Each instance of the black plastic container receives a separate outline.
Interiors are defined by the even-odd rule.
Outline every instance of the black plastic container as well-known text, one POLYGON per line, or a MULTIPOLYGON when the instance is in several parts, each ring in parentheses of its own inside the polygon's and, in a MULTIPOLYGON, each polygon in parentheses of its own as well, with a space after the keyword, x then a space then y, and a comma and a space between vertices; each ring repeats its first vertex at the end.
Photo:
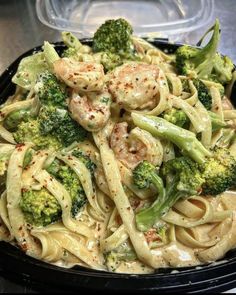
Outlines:
MULTIPOLYGON (((78 266, 71 269, 67 269, 54 266, 32 258, 26 255, 21 251, 15 247, 5 242, 0 242, 0 266, 4 271, 4 275, 17 281, 22 280, 36 282, 36 285, 39 290, 50 291, 50 289, 58 291, 80 291, 85 290, 89 291, 118 292, 141 293, 145 292, 158 294, 159 293, 179 293, 188 292, 192 293, 205 292, 221 292, 236 287, 236 251, 230 251, 222 261, 207 265, 198 267, 175 269, 158 269, 154 274, 140 275, 118 274, 93 270, 78 266)), ((11 64, 0 77, 0 103, 4 102, 8 96, 14 93, 15 87, 11 80, 17 69, 19 63, 22 58, 30 55, 34 52, 41 51, 41 46, 28 51, 11 64)), ((181 44, 171 44, 166 41, 157 40, 152 43, 161 49, 170 52, 174 52, 181 44)), ((62 43, 56 43, 55 47, 59 54, 66 48, 62 43)), ((86 44, 91 45, 91 40, 85 39, 81 41, 86 44)), ((236 93, 236 88, 232 90, 236 93)))

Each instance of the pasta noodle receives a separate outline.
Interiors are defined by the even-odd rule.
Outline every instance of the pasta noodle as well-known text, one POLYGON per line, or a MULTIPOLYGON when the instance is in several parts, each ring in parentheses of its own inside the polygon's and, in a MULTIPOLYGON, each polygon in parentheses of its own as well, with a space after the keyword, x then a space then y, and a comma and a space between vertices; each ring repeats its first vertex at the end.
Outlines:
MULTIPOLYGON (((235 217, 236 211, 235 180, 221 193, 205 193, 205 182, 206 174, 218 169, 213 163, 209 170, 204 170, 204 159, 213 159, 215 151, 223 147, 235 157, 235 134, 236 112, 228 99, 232 90, 232 82, 227 87, 226 94, 222 95, 219 83, 204 79, 199 80, 212 101, 210 107, 205 105, 194 79, 198 79, 196 75, 179 75, 176 66, 176 55, 164 52, 141 38, 132 37, 135 54, 132 58, 113 55, 111 61, 108 52, 93 52, 92 48, 79 42, 72 34, 63 32, 63 40, 69 48, 61 58, 49 43, 45 41, 44 52, 22 61, 19 66, 20 72, 13 80, 17 85, 15 94, 7 98, 0 111, 0 239, 21 248, 26 254, 49 263, 68 268, 78 265, 98 270, 128 273, 150 273, 160 267, 182 267, 199 265, 220 259, 230 250, 236 247, 236 232, 235 217), (135 174, 140 163, 152 166, 139 180, 143 186, 136 185, 135 174), (164 135, 168 128, 161 124, 166 121, 173 127, 172 136, 176 141, 164 135), (145 118, 145 126, 138 126, 134 116, 145 118), (179 175, 183 162, 187 159, 188 170, 179 175), (152 130, 146 128, 147 121, 152 119, 152 130), (177 128, 181 128, 181 141, 177 137, 177 128), (48 77, 50 77, 49 89, 44 89, 48 77), (193 180, 188 175, 200 171, 193 180), (201 184, 194 190, 195 181, 201 184), (188 148, 183 148, 185 141, 188 148), (32 71, 31 58, 34 66, 32 71)), ((228 160, 220 153, 221 165, 228 165, 228 160)), ((236 80, 234 71, 232 81, 236 80)))

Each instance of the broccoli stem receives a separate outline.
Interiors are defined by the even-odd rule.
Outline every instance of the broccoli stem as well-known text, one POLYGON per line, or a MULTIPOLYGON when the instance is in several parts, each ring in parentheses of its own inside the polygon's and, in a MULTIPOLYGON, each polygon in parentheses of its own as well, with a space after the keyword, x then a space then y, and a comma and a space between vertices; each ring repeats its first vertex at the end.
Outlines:
POLYGON ((178 146, 182 153, 186 154, 195 161, 200 164, 203 164, 208 156, 211 156, 211 152, 206 149, 197 139, 194 133, 179 127, 161 118, 147 115, 141 115, 136 113, 132 113, 132 116, 134 124, 143 129, 149 132, 154 136, 169 140, 178 146))
POLYGON ((142 210, 137 214, 136 215, 136 220, 137 228, 141 231, 145 231, 149 229, 155 222, 155 221, 159 219, 161 214, 160 209, 161 206, 165 200, 166 192, 162 179, 154 172, 150 174, 152 181, 152 182, 156 187, 158 191, 158 196, 154 203, 148 208, 142 210))
POLYGON ((44 55, 47 63, 51 70, 53 69, 53 64, 56 60, 60 59, 60 57, 54 48, 49 42, 45 41, 44 44, 44 55))
POLYGON ((74 48, 78 50, 82 47, 82 44, 81 43, 76 36, 75 36, 70 32, 62 32, 61 37, 62 35, 62 39, 66 46, 67 45, 69 47, 74 48))
POLYGON ((206 46, 200 50, 198 54, 193 59, 193 63, 197 66, 196 71, 199 75, 200 79, 201 77, 203 78, 210 74, 212 71, 214 64, 211 59, 214 57, 217 51, 218 44, 220 36, 220 26, 218 18, 215 23, 214 28, 213 34, 210 40, 206 46), (206 63, 208 64, 206 67, 206 63), (205 62, 202 61, 206 60, 205 61, 205 62))
POLYGON ((186 196, 188 194, 185 192, 180 191, 177 189, 178 183, 178 176, 176 176, 167 188, 162 187, 162 193, 160 193, 158 197, 154 203, 148 208, 141 211, 136 215, 136 220, 137 228, 141 231, 146 231, 150 229, 165 213, 167 213, 170 208, 181 198, 186 196))

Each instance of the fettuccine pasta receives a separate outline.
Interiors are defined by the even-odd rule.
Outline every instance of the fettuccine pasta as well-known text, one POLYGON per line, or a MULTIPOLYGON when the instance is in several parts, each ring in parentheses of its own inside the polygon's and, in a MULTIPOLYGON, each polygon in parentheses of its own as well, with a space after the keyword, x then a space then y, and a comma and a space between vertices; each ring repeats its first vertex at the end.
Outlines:
MULTIPOLYGON (((164 52, 141 38, 132 37, 132 55, 110 57, 108 53, 80 43, 72 34, 63 32, 63 40, 68 47, 60 57, 51 44, 45 41, 44 50, 22 60, 13 81, 17 86, 15 94, 7 99, 0 109, 0 185, 1 189, 0 206, 0 240, 8 242, 18 247, 27 254, 42 261, 64 267, 82 266, 98 270, 125 273, 150 273, 159 268, 196 266, 221 259, 230 250, 236 247, 236 195, 234 188, 236 180, 233 176, 220 193, 209 193, 204 182, 212 171, 206 170, 187 183, 182 181, 197 169, 206 169, 206 159, 213 159, 214 149, 223 148, 231 152, 231 157, 235 156, 235 134, 236 112, 229 100, 232 83, 227 88, 227 97, 222 91, 223 87, 219 82, 193 74, 180 74, 176 65, 176 54, 164 52), (147 183, 141 188, 137 185, 134 172, 143 162, 155 168, 155 182, 152 177, 153 169, 139 180, 147 183), (195 162, 188 171, 179 175, 180 166, 165 171, 173 160, 195 162), (199 85, 204 88, 205 97, 211 98, 210 108, 203 99, 199 85), (192 188, 195 180, 202 183, 196 191, 192 188), (170 128, 175 128, 171 139, 168 133, 170 128), (176 140, 179 130, 182 137, 176 140), (178 196, 173 193, 173 189, 177 190, 178 196), (179 183, 175 184, 178 175, 179 183)), ((221 154, 220 163, 229 164, 221 154)), ((212 164, 212 170, 218 168, 212 164)))

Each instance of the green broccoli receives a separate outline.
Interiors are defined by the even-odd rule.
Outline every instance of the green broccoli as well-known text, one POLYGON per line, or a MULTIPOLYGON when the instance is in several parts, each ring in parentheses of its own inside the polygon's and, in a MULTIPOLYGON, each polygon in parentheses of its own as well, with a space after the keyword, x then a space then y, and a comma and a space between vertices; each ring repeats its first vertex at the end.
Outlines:
POLYGON ((66 108, 67 105, 66 100, 67 96, 64 85, 57 80, 56 76, 51 73, 47 71, 43 72, 44 73, 39 74, 35 85, 35 91, 39 98, 41 103, 44 105, 53 106, 62 108, 66 108))
POLYGON ((65 44, 68 48, 63 51, 62 56, 63 57, 72 57, 77 55, 79 49, 83 46, 76 36, 69 32, 62 32, 62 39, 65 44))
POLYGON ((156 199, 151 205, 150 207, 142 209, 136 214, 136 222, 137 228, 141 231, 146 231, 154 225, 161 217, 164 214, 171 208, 178 199, 189 196, 190 192, 186 191, 186 186, 184 191, 179 189, 181 183, 179 176, 174 176, 172 180, 167 182, 166 187, 165 187, 162 179, 157 173, 156 167, 147 161, 143 161, 137 165, 133 171, 133 180, 135 185, 140 189, 149 187, 151 184, 155 186, 158 192, 158 195, 156 199))
POLYGON ((70 47, 66 49, 65 49, 62 54, 62 58, 66 57, 67 58, 76 57, 78 51, 77 50, 77 49, 70 47))
POLYGON ((63 147, 62 146, 62 145, 55 136, 51 135, 53 134, 42 135, 40 131, 40 124, 38 120, 36 119, 30 119, 30 120, 26 122, 22 121, 18 126, 17 130, 13 133, 14 138, 17 143, 33 142, 35 145, 37 149, 41 149, 51 147, 57 150, 63 147))
POLYGON ((106 71, 112 70, 116 67, 121 65, 123 62, 122 58, 117 54, 109 52, 102 52, 101 55, 101 63, 106 71))
POLYGON ((176 125, 180 127, 182 127, 187 123, 189 123, 189 119, 184 111, 175 109, 176 108, 172 108, 167 110, 162 114, 162 117, 169 122, 176 125))
POLYGON ((68 111, 64 109, 57 108, 52 106, 47 107, 42 107, 40 111, 38 119, 39 123, 39 129, 41 134, 47 136, 51 134, 64 146, 67 146, 71 144, 76 141, 80 142, 84 140, 87 134, 87 131, 75 121, 71 118, 68 111))
POLYGON ((212 127, 212 132, 214 132, 222 128, 226 128, 227 127, 227 123, 225 121, 221 120, 221 118, 216 113, 209 111, 208 112, 208 113, 211 119, 212 127))
POLYGON ((193 77, 197 77, 201 79, 206 79, 216 81, 220 83, 225 84, 229 83, 232 77, 233 65, 232 61, 227 57, 221 57, 217 52, 218 43, 220 38, 220 27, 219 20, 217 19, 214 26, 209 30, 213 32, 212 37, 206 46, 202 48, 194 48, 190 46, 186 45, 179 47, 176 52, 176 67, 179 73, 184 75, 188 75, 193 77))
POLYGON ((235 158, 231 155, 230 151, 225 148, 218 148, 220 147, 214 149, 213 157, 208 158, 203 165, 200 165, 200 169, 202 173, 202 176, 205 180, 202 186, 202 195, 216 195, 221 193, 225 191, 231 187, 236 184, 236 162, 235 158))
POLYGON ((198 98, 203 105, 207 110, 211 110, 212 106, 212 98, 206 85, 199 79, 193 79, 193 83, 196 88, 198 92, 198 98))
POLYGON ((72 151, 72 155, 79 159, 86 167, 90 172, 92 176, 94 176, 94 172, 96 168, 96 164, 91 160, 89 156, 87 156, 84 152, 79 149, 75 149, 72 151))
POLYGON ((64 164, 60 161, 56 159, 52 162, 52 163, 47 169, 48 172, 52 175, 60 182, 61 182, 69 193, 71 197, 72 201, 72 204, 71 213, 74 218, 76 215, 86 202, 87 200, 86 196, 80 181, 78 177, 74 171, 71 168, 64 164))
POLYGON ((108 52, 119 55, 123 57, 132 56, 134 53, 134 46, 131 38, 133 30, 130 24, 124 19, 120 18, 115 20, 108 20, 98 28, 94 35, 93 40, 93 52, 108 52))
POLYGON ((20 109, 22 110, 17 110, 10 113, 4 120, 4 127, 8 130, 12 131, 16 130, 18 126, 22 121, 26 122, 29 120, 30 116, 30 110, 26 109, 20 109))
POLYGON ((76 36, 75 36, 70 32, 64 32, 66 31, 62 32, 61 37, 62 35, 62 39, 66 46, 68 46, 68 48, 73 48, 78 50, 82 47, 82 43, 80 42, 76 36))
POLYGON ((213 77, 215 76, 215 80, 222 84, 226 84, 230 82, 232 78, 232 73, 235 67, 231 59, 227 56, 222 56, 219 54, 217 54, 215 58, 214 64, 213 77))
POLYGON ((43 52, 39 52, 32 55, 25 57, 21 60, 16 73, 12 78, 12 82, 18 85, 26 90, 30 91, 36 80, 38 74, 47 70, 48 69, 48 65, 45 61, 45 57, 43 52))
POLYGON ((149 132, 154 136, 166 139, 177 145, 181 153, 190 158, 200 166, 198 166, 204 180, 202 187, 202 194, 216 195, 222 193, 233 185, 236 179, 236 160, 227 150, 222 148, 211 151, 207 150, 198 140, 195 134, 189 131, 172 124, 161 118, 152 116, 146 116, 134 113, 131 114, 135 125, 149 132))
POLYGON ((152 165, 147 161, 141 161, 142 164, 138 164, 134 170, 133 169, 134 183, 139 189, 143 189, 149 187, 151 184, 152 183, 158 190, 160 193, 163 189, 163 183, 162 179, 158 176, 158 172, 156 167, 152 165))
POLYGON ((177 145, 181 152, 183 152, 191 158, 198 163, 204 163, 206 157, 211 155, 212 153, 203 146, 197 139, 194 133, 177 126, 169 122, 162 118, 147 115, 143 115, 136 113, 132 113, 132 118, 135 125, 149 132, 153 135, 170 141, 177 145))
POLYGON ((129 247, 124 243, 114 250, 111 251, 107 253, 105 253, 105 263, 108 269, 108 270, 113 272, 119 267, 123 260, 125 262, 129 261, 132 261, 137 259, 137 256, 135 252, 132 248, 129 247))
POLYGON ((165 163, 162 169, 162 173, 167 179, 171 176, 169 175, 178 175, 179 179, 179 181, 177 186, 177 190, 189 193, 190 195, 199 194, 202 190, 201 188, 204 181, 204 180, 199 170, 199 166, 198 164, 187 157, 179 157, 168 161, 165 163))
POLYGON ((28 149, 25 155, 23 163, 23 169, 30 164, 31 161, 33 157, 34 150, 32 149, 28 149))
POLYGON ((22 197, 20 201, 20 207, 23 212, 27 222, 34 225, 39 226, 46 226, 61 219, 61 212, 62 214, 61 208, 58 202, 54 196, 50 194, 45 188, 38 191, 34 190, 23 190, 22 197))

